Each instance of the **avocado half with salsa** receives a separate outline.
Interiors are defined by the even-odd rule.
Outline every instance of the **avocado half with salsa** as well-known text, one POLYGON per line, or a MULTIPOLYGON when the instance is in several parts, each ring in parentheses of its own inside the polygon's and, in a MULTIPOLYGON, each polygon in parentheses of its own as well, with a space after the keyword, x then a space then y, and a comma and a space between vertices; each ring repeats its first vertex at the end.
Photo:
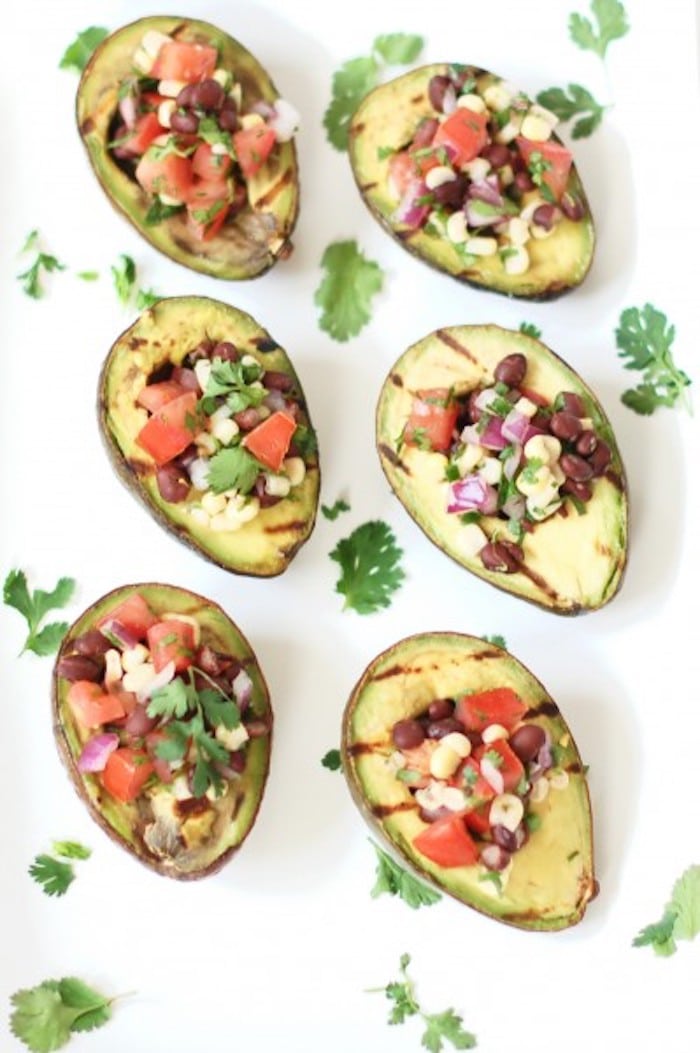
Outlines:
POLYGON ((381 465, 397 497, 430 539, 463 567, 495 586, 555 613, 573 614, 601 607, 613 598, 620 587, 627 558, 627 499, 624 469, 612 429, 598 400, 572 368, 538 340, 526 334, 488 325, 448 327, 435 331, 408 349, 397 361, 381 389, 376 416, 377 444, 381 465))
POLYGON ((101 430, 111 462, 123 481, 165 528, 225 570, 265 578, 282 573, 314 527, 320 483, 316 441, 300 382, 286 353, 250 315, 220 302, 202 297, 182 297, 160 300, 119 337, 106 358, 99 384, 99 413, 101 430))
POLYGON ((299 180, 293 136, 298 115, 290 103, 282 98, 260 63, 237 41, 209 23, 185 18, 160 16, 141 19, 114 32, 95 51, 85 69, 78 89, 76 113, 78 128, 96 176, 111 201, 155 248, 182 265, 217 278, 233 280, 257 277, 291 252, 291 236, 298 214, 299 180))
POLYGON ((349 156, 358 188, 371 213, 401 245, 427 263, 465 283, 511 296, 542 300, 556 297, 583 282, 593 259, 595 237, 592 215, 570 151, 555 134, 556 116, 497 75, 473 66, 434 64, 411 71, 369 92, 354 114, 349 129, 349 156))
POLYGON ((519 661, 500 647, 471 636, 443 632, 415 635, 395 644, 372 661, 353 690, 345 710, 342 737, 343 770, 353 798, 367 821, 400 861, 432 885, 493 918, 524 929, 556 931, 578 923, 597 890, 593 867, 591 812, 586 779, 577 748, 554 700, 519 661))
POLYGON ((161 874, 181 879, 199 878, 218 870, 238 849, 254 824, 263 793, 270 760, 272 715, 267 685, 247 639, 219 606, 197 594, 169 585, 149 583, 119 587, 96 602, 68 629, 53 671, 53 721, 58 750, 78 793, 103 830, 141 862, 161 874))

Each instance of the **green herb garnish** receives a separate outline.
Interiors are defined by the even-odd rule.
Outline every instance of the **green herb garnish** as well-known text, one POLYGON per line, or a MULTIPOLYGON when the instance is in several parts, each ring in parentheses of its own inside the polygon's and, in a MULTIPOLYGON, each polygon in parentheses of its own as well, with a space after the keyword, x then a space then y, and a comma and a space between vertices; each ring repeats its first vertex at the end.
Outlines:
POLYGON ((22 273, 17 275, 17 279, 22 282, 23 291, 32 298, 39 299, 44 295, 44 289, 41 282, 42 272, 48 273, 65 270, 66 266, 59 261, 55 256, 39 251, 38 247, 39 239, 38 229, 30 232, 20 252, 21 256, 36 250, 36 258, 29 268, 22 273))
POLYGON ((240 494, 247 494, 252 490, 259 473, 264 470, 260 462, 241 445, 222 448, 209 459, 208 486, 215 493, 221 493, 235 488, 240 494))
POLYGON ((371 891, 372 898, 377 898, 383 894, 397 896, 402 899, 413 909, 433 905, 441 900, 441 894, 428 887, 416 879, 373 842, 371 842, 377 854, 376 881, 371 891))
POLYGON ((55 855, 44 854, 37 855, 29 868, 29 873, 32 878, 43 887, 44 892, 50 896, 63 896, 75 877, 73 866, 69 863, 62 860, 66 859, 88 859, 91 853, 89 849, 77 842, 64 841, 53 843, 53 851, 55 855), (55 858, 56 854, 64 859, 55 858))
POLYGON ((325 518, 331 521, 335 521, 341 513, 349 511, 351 506, 349 504, 344 498, 339 498, 330 506, 322 504, 321 507, 321 511, 325 518))
POLYGON ((59 69, 70 69, 81 74, 97 46, 108 36, 109 30, 103 27, 92 26, 79 33, 76 38, 66 49, 59 63, 59 69))
POLYGON ((10 1028, 13 1034, 34 1053, 48 1053, 63 1047, 68 1043, 73 1033, 93 1030, 105 1024, 111 1018, 111 1006, 114 999, 107 998, 75 977, 67 977, 59 980, 47 980, 33 988, 19 990, 11 996, 13 1011, 10 1018, 10 1028))
POLYGON ((569 21, 569 31, 571 38, 581 49, 594 51, 601 59, 605 59, 607 48, 612 41, 625 36, 630 29, 624 5, 618 0, 592 0, 590 7, 597 23, 597 31, 589 19, 577 13, 571 13, 569 21))
POLYGON ((537 102, 552 112, 562 121, 567 122, 579 115, 579 118, 574 125, 571 133, 573 139, 580 139, 590 136, 600 124, 607 108, 598 103, 589 91, 580 85, 570 83, 567 90, 554 87, 541 92, 537 96, 537 102))
POLYGON ((348 537, 339 541, 329 557, 341 566, 341 575, 336 585, 336 591, 345 596, 344 609, 352 608, 360 614, 368 614, 389 606, 394 592, 400 587, 405 575, 400 563, 402 552, 390 527, 383 521, 369 521, 356 528, 348 537))
POLYGON ((641 930, 633 942, 633 947, 651 946, 657 955, 668 957, 677 951, 677 939, 692 940, 700 933, 700 865, 691 865, 684 872, 674 885, 671 896, 660 921, 647 926, 641 930))
POLYGON ((643 372, 643 380, 635 388, 626 390, 621 397, 622 403, 641 415, 650 415, 661 406, 674 406, 678 401, 688 411, 690 407, 685 389, 691 384, 690 378, 675 365, 671 349, 675 336, 675 327, 667 324, 667 316, 647 302, 641 309, 633 307, 625 309, 620 316, 620 322, 615 334, 620 358, 627 359, 624 368, 643 372))
POLYGON ((331 771, 338 771, 342 769, 342 761, 341 754, 339 749, 330 749, 321 760, 321 765, 331 771))
POLYGON ((314 302, 322 311, 319 323, 321 329, 327 332, 335 340, 343 342, 356 335, 371 320, 371 299, 381 290, 383 282, 383 272, 377 263, 366 258, 354 240, 331 243, 325 250, 321 262, 325 275, 314 296, 314 302))
POLYGON ((21 652, 30 651, 40 656, 55 654, 68 628, 68 622, 54 622, 39 628, 44 617, 52 610, 63 608, 69 603, 75 588, 75 580, 66 577, 60 578, 51 593, 38 588, 30 593, 25 573, 21 570, 12 569, 6 577, 3 589, 3 600, 6 605, 12 607, 21 613, 27 622, 29 631, 21 652))
POLYGON ((541 336, 541 331, 538 327, 531 323, 526 322, 522 322, 519 327, 520 332, 535 339, 539 339, 541 336))

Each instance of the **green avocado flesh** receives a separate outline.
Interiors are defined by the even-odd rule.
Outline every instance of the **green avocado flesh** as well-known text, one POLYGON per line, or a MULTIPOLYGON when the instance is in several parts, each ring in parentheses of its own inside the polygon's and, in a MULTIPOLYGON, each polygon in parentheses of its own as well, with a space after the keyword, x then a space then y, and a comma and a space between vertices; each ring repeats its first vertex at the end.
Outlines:
POLYGON ((371 827, 394 853, 424 880, 492 918, 527 930, 560 930, 579 922, 598 887, 594 877, 590 800, 581 760, 566 723, 540 683, 509 653, 478 638, 452 633, 417 634, 394 645, 371 663, 352 692, 344 714, 342 745, 343 768, 352 796, 371 827), (556 751, 557 767, 568 774, 568 783, 561 789, 552 788, 544 799, 527 807, 540 820, 526 844, 512 856, 512 868, 500 891, 483 865, 442 867, 430 861, 412 845, 413 839, 427 826, 407 785, 398 779, 389 759, 394 751, 390 732, 397 721, 419 717, 432 701, 499 687, 511 687, 528 707, 527 721, 548 731, 556 751))
POLYGON ((117 163, 108 147, 118 106, 119 83, 134 73, 132 59, 146 32, 155 31, 169 35, 178 41, 213 45, 219 49, 219 66, 231 72, 243 89, 242 111, 247 112, 257 102, 273 103, 280 95, 262 66, 242 45, 208 22, 160 16, 141 19, 116 31, 97 48, 83 74, 77 94, 76 113, 78 128, 95 174, 111 201, 152 245, 174 261, 196 271, 227 280, 249 279, 261 275, 292 250, 290 239, 297 218, 299 202, 299 180, 294 142, 278 143, 261 169, 247 181, 248 203, 232 222, 225 222, 219 233, 205 241, 195 237, 180 213, 152 226, 144 223, 152 198, 117 163))
MULTIPOLYGON (((563 216, 548 237, 526 242, 531 264, 523 274, 507 274, 500 256, 465 256, 444 234, 421 227, 413 231, 395 219, 398 202, 389 185, 390 159, 393 152, 407 149, 422 118, 439 116, 428 98, 428 87, 432 76, 449 74, 450 66, 437 63, 412 71, 370 92, 357 109, 349 128, 349 155, 355 179, 363 199, 376 219, 402 246, 425 262, 463 282, 510 296, 529 299, 552 299, 580 284, 589 270, 593 256, 595 240, 593 221, 576 168, 572 165, 566 190, 583 204, 585 211, 582 220, 572 221, 563 216)), ((475 93, 482 95, 489 86, 500 83, 502 79, 484 70, 474 69, 475 93)), ((538 197, 536 190, 523 195, 521 203, 524 207, 538 197)), ((555 134, 551 141, 560 142, 555 134)))
MULTIPOLYGON (((621 584, 627 556, 627 502, 624 470, 611 426, 595 396, 574 371, 542 343, 524 334, 489 325, 448 327, 432 333, 408 349, 394 365, 380 392, 376 417, 377 444, 381 465, 397 497, 431 541, 466 569, 503 590, 558 614, 572 614, 599 608, 613 598, 621 584), (560 391, 577 393, 583 400, 595 431, 609 446, 613 457, 604 475, 593 480, 593 496, 579 513, 570 500, 565 500, 559 512, 535 524, 521 541, 525 559, 516 574, 488 570, 468 545, 468 533, 458 514, 447 513, 446 456, 400 442, 417 392, 432 389, 452 389, 457 398, 494 383, 494 369, 506 355, 522 353, 528 360, 524 386, 552 402, 560 391)), ((490 540, 511 538, 506 520, 495 516, 480 516, 478 524, 490 540)))
POLYGON ((114 344, 105 362, 99 385, 99 414, 101 430, 110 459, 121 479, 165 528, 213 562, 232 572, 265 578, 282 573, 314 527, 321 478, 317 460, 306 456, 306 474, 302 483, 291 490, 289 497, 261 510, 255 518, 234 532, 218 532, 196 522, 188 508, 190 503, 174 503, 163 500, 156 481, 155 463, 135 440, 149 416, 135 401, 151 375, 169 363, 177 365, 204 339, 232 342, 242 354, 254 356, 265 370, 284 372, 293 378, 301 411, 298 423, 311 427, 300 384, 287 355, 251 316, 228 305, 202 297, 181 297, 161 300, 143 314, 114 344))
MULTIPOLYGON (((268 772, 271 748, 271 734, 249 739, 246 745, 246 764, 244 772, 234 780, 227 782, 224 794, 211 800, 207 797, 193 799, 198 807, 185 815, 174 850, 157 852, 147 843, 153 839, 148 831, 156 813, 153 801, 169 800, 172 796, 166 787, 156 781, 149 791, 149 783, 135 802, 121 803, 102 787, 98 775, 79 773, 77 762, 85 742, 92 734, 76 721, 67 699, 70 684, 53 669, 53 713, 54 731, 59 752, 78 794, 103 830, 141 862, 161 874, 181 879, 195 879, 214 872, 228 860, 240 846, 252 827, 260 805, 268 772)), ((254 654, 243 634, 218 605, 194 593, 169 585, 149 583, 120 587, 95 602, 69 629, 57 659, 71 652, 72 640, 92 629, 122 602, 137 593, 144 598, 155 615, 174 613, 196 618, 201 630, 201 642, 220 652, 232 655, 242 663, 253 684, 252 699, 249 712, 271 724, 272 717, 268 689, 254 654)))

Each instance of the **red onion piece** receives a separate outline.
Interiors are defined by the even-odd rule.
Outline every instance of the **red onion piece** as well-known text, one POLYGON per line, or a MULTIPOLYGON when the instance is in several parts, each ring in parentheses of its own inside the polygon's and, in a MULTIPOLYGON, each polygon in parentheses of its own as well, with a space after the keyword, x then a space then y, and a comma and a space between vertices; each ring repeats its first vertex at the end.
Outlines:
POLYGON ((508 415, 503 422, 502 427, 502 434, 507 441, 523 446, 533 435, 544 434, 543 429, 537 427, 532 424, 530 418, 514 409, 508 415))
POLYGON ((412 229, 418 229, 426 219, 431 209, 428 205, 416 204, 416 201, 428 193, 425 183, 421 180, 412 180, 405 191, 397 208, 394 213, 392 218, 397 222, 412 229))
POLYGON ((119 736, 115 733, 107 733, 94 736, 85 743, 77 763, 78 770, 83 773, 92 772, 100 772, 104 770, 109 756, 119 745, 119 736))
POLYGON ((502 422, 500 418, 495 416, 490 416, 486 426, 479 436, 479 442, 483 447, 493 450, 503 450, 509 443, 502 433, 502 422))
POLYGON ((245 670, 242 668, 235 678, 232 683, 232 688, 234 696, 241 710, 246 709, 252 700, 253 684, 251 678, 245 670))
POLYGON ((520 464, 522 456, 522 448, 516 444, 512 453, 507 457, 503 463, 503 473, 507 479, 512 479, 514 476, 520 464))
POLYGON ((146 707, 142 704, 137 704, 128 717, 124 726, 125 731, 130 737, 139 738, 144 736, 154 728, 158 722, 158 717, 149 717, 146 707))
POLYGON ((485 179, 471 184, 468 189, 468 198, 471 200, 478 200, 498 208, 501 208, 504 204, 497 177, 490 176, 485 179))
POLYGON ((269 408, 272 412, 280 411, 284 412, 286 409, 287 403, 281 391, 274 389, 263 399, 263 404, 269 408))
POLYGON ((102 622, 99 626, 100 631, 105 635, 109 635, 115 639, 126 649, 130 649, 136 646, 141 641, 141 637, 115 619, 109 617, 106 621, 102 622))
POLYGON ((268 126, 275 132, 277 142, 285 142, 292 139, 299 126, 300 116, 295 107, 285 99, 279 98, 275 103, 273 113, 268 122, 268 126))
POLYGON ((498 392, 493 388, 486 388, 480 391, 474 400, 475 404, 480 410, 484 411, 488 409, 493 401, 499 397, 498 392))
POLYGON ((495 513, 497 509, 497 491, 479 475, 473 474, 451 484, 447 509, 448 513, 475 511, 488 515, 495 513))
POLYGON ((503 505, 502 510, 510 519, 519 520, 524 517, 526 509, 526 503, 525 498, 520 495, 513 495, 506 500, 503 505))
POLYGON ((135 127, 138 115, 137 97, 133 94, 129 94, 120 100, 119 105, 119 112, 127 128, 131 130, 135 127))
POLYGON ((138 701, 142 703, 149 699, 156 690, 167 685, 173 679, 175 672, 175 662, 170 660, 146 687, 136 693, 138 701))
POLYGON ((263 100, 259 100, 251 106, 250 111, 263 117, 266 121, 273 117, 274 117, 275 111, 274 106, 263 100))
POLYGON ((504 793, 504 782, 502 773, 499 770, 487 757, 483 757, 480 763, 480 770, 482 775, 486 780, 497 795, 504 793))
POLYGON ((449 84, 445 91, 442 104, 442 111, 446 114, 450 114, 455 111, 457 104, 457 96, 455 87, 449 84))
POLYGON ((485 844, 481 851, 481 861, 487 869, 498 872, 504 870, 510 861, 512 855, 506 849, 495 843, 485 844))

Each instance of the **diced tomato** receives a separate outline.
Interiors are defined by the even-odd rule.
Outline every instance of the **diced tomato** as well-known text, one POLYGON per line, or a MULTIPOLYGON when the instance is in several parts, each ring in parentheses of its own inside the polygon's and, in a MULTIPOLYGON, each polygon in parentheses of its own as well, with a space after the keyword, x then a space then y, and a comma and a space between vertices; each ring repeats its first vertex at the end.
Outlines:
POLYGON ((147 630, 158 620, 151 610, 144 598, 140 594, 135 593, 122 602, 101 619, 97 626, 98 629, 111 622, 117 622, 132 634, 140 639, 145 638, 147 630))
POLYGON ((445 452, 449 449, 459 410, 457 405, 450 402, 448 389, 435 389, 418 392, 418 397, 414 398, 412 410, 404 431, 404 440, 409 444, 436 451, 445 452))
POLYGON ((228 216, 231 206, 230 202, 231 192, 228 182, 224 179, 206 182, 202 180, 196 182, 192 188, 188 197, 188 225, 198 239, 202 240, 209 240, 219 231, 228 216))
POLYGON ((477 157, 488 141, 487 125, 488 113, 477 113, 465 107, 458 107, 438 128, 433 139, 433 147, 443 146, 447 148, 452 165, 458 168, 477 157))
POLYGON ((415 848, 433 862, 444 867, 468 866, 478 862, 479 852, 467 830, 462 815, 457 814, 439 819, 430 825, 412 840, 415 848))
POLYGON ((232 158, 226 154, 217 154, 213 153, 211 145, 205 142, 198 146, 192 158, 192 169, 195 176, 205 181, 213 182, 225 180, 229 173, 232 166, 232 158))
POLYGON ((160 728, 146 734, 145 741, 145 746, 152 760, 155 773, 162 782, 169 783, 173 781, 174 775, 169 762, 157 754, 158 747, 163 741, 168 739, 166 732, 160 728))
POLYGON ((185 202, 193 182, 192 163, 190 158, 182 157, 177 154, 168 154, 162 157, 154 156, 154 149, 152 145, 141 158, 136 168, 135 177, 144 190, 153 195, 165 195, 180 202, 185 202))
POLYGON ((91 681, 74 681, 71 685, 68 692, 68 702, 76 719, 85 728, 96 728, 125 715, 125 710, 119 698, 106 693, 101 685, 91 681))
POLYGON ((127 803, 136 799, 145 783, 154 771, 154 766, 145 750, 139 750, 129 747, 120 747, 109 756, 102 777, 103 786, 109 793, 120 801, 127 803))
POLYGON ((134 129, 127 133, 128 137, 124 142, 120 144, 121 149, 131 154, 141 156, 157 137, 163 134, 164 130, 160 124, 156 112, 149 112, 136 119, 134 129))
POLYGON ((239 130, 233 134, 233 143, 238 163, 245 179, 249 179, 257 173, 269 156, 276 142, 275 132, 265 124, 261 123, 249 128, 239 130))
POLYGON ((489 833, 490 827, 489 815, 491 806, 490 802, 481 805, 465 814, 464 820, 467 827, 472 833, 482 837, 489 833))
POLYGON ((195 630, 191 624, 177 619, 159 621, 149 629, 147 635, 148 645, 156 672, 160 672, 170 661, 174 661, 176 672, 180 672, 192 665, 195 649, 195 630))
POLYGON ((516 789, 524 775, 524 769, 520 760, 510 747, 505 739, 498 739, 488 744, 478 747, 474 755, 479 764, 487 753, 496 753, 500 758, 500 762, 496 761, 494 765, 503 779, 503 792, 511 792, 516 789))
POLYGON ((492 689, 461 697, 457 701, 455 716, 469 731, 482 732, 489 724, 500 724, 509 731, 522 719, 527 711, 527 707, 513 689, 505 687, 492 689))
POLYGON ((211 46, 177 41, 168 41, 161 46, 150 72, 150 76, 159 80, 183 81, 189 83, 194 83, 211 77, 215 70, 218 56, 217 49, 211 46))
POLYGON ((282 411, 276 411, 245 435, 241 444, 266 467, 275 472, 279 472, 290 445, 292 437, 296 428, 296 422, 289 414, 282 411))
POLYGON ((197 393, 193 391, 188 392, 167 403, 158 411, 152 415, 137 435, 136 442, 151 455, 158 466, 163 465, 181 453, 191 444, 194 433, 197 429, 196 416, 197 393))
POLYGON ((176 381, 169 380, 146 385, 139 394, 136 400, 137 404, 145 408, 151 413, 155 413, 167 403, 186 393, 188 389, 176 381))
POLYGON ((489 802, 495 795, 495 791, 481 773, 479 764, 474 756, 470 756, 462 763, 453 776, 449 779, 449 783, 465 791, 469 796, 474 807, 483 802, 489 802))
POLYGON ((544 142, 536 142, 519 136, 516 141, 519 150, 530 172, 538 161, 543 165, 542 180, 550 189, 556 201, 560 200, 566 188, 573 160, 573 155, 566 147, 551 140, 544 142))
POLYGON ((418 169, 414 158, 409 151, 405 150, 393 154, 389 160, 388 167, 388 176, 390 184, 394 192, 394 196, 400 199, 416 179, 418 175, 418 169))

